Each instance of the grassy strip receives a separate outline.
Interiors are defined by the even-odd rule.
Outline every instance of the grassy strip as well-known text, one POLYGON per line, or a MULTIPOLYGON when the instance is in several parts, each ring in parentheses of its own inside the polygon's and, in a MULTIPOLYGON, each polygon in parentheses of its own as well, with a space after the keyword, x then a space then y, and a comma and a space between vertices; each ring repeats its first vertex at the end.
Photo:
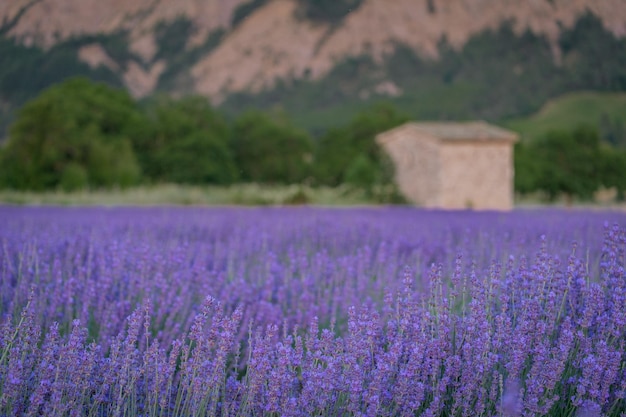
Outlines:
MULTIPOLYGON (((90 190, 67 192, 56 190, 42 192, 7 190, 0 190, 0 205, 110 206, 144 206, 167 205, 190 206, 221 206, 225 205, 248 206, 315 205, 326 206, 341 206, 374 205, 382 203, 376 194, 344 185, 337 187, 311 187, 303 185, 278 185, 238 184, 230 186, 197 186, 173 184, 152 185, 126 189, 90 190)), ((626 210, 626 203, 616 201, 610 190, 600 190, 592 201, 582 201, 561 196, 551 203, 545 194, 539 193, 525 195, 515 194, 515 206, 519 208, 550 207, 606 208, 626 210)))
POLYGON ((126 189, 90 190, 71 192, 56 191, 36 192, 5 190, 0 190, 0 204, 27 205, 80 205, 111 206, 190 205, 295 205, 302 204, 325 205, 358 205, 375 203, 365 192, 346 186, 332 187, 311 187, 302 185, 274 186, 254 184, 239 184, 227 187, 211 186, 197 186, 170 184, 147 186, 126 189))

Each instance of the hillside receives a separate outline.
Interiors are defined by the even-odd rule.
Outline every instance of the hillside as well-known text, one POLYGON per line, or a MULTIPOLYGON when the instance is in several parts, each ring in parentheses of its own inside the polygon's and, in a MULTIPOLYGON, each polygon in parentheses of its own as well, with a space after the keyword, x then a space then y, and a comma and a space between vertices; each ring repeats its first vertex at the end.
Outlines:
POLYGON ((626 4, 621 0, 539 0, 528 2, 509 0, 216 0, 105 0, 6 0, 0 3, 0 59, 12 63, 0 62, 0 127, 8 122, 12 110, 46 86, 77 73, 127 88, 135 97, 144 97, 159 91, 176 94, 200 93, 234 113, 248 106, 283 108, 304 126, 314 130, 332 125, 331 116, 348 117, 370 100, 389 99, 416 117, 454 118, 471 117, 498 119, 535 110, 547 98, 575 89, 626 90, 626 64, 626 4), (538 98, 523 98, 512 104, 484 105, 479 97, 527 94, 528 87, 542 91, 538 98), (603 61, 602 75, 588 74, 590 63, 603 61), (521 91, 510 88, 514 79, 521 91), (493 94, 484 93, 487 86, 493 87, 493 94), (545 89, 540 82, 548 83, 553 87, 545 89))
POLYGON ((583 125, 598 126, 601 136, 608 142, 618 146, 626 147, 626 94, 620 93, 605 93, 581 92, 566 95, 550 101, 543 106, 539 112, 528 117, 505 121, 505 126, 521 134, 522 140, 533 140, 541 137, 553 130, 568 130, 577 125, 583 125))

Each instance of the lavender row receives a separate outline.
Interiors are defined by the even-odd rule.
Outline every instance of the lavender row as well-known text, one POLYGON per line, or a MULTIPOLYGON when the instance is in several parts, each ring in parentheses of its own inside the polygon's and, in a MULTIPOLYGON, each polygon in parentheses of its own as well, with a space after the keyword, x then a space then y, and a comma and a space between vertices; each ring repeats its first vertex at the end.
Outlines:
POLYGON ((626 407, 626 293, 624 216, 620 214, 544 211, 457 214, 399 209, 327 210, 316 209, 212 210, 184 209, 2 209, 0 226, 1 254, 0 415, 373 415, 621 415, 626 407))

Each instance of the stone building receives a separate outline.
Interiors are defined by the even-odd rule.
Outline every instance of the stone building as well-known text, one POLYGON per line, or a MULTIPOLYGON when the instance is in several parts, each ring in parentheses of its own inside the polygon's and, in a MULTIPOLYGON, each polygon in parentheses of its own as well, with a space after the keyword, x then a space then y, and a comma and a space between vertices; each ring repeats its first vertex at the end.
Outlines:
POLYGON ((390 157, 395 166, 396 183, 403 194, 416 205, 429 208, 462 209, 466 208, 508 210, 513 207, 513 146, 518 138, 517 134, 481 121, 475 122, 410 122, 377 135, 376 140, 390 157))

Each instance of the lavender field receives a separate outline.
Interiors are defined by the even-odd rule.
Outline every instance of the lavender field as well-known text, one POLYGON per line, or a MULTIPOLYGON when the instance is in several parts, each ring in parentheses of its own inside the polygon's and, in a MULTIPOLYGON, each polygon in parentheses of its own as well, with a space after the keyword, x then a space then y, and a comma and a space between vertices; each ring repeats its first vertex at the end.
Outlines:
POLYGON ((509 213, 451 213, 403 208, 339 209, 303 208, 208 209, 192 208, 60 208, 0 207, 0 416, 594 416, 626 416, 626 213, 534 210, 509 213))

